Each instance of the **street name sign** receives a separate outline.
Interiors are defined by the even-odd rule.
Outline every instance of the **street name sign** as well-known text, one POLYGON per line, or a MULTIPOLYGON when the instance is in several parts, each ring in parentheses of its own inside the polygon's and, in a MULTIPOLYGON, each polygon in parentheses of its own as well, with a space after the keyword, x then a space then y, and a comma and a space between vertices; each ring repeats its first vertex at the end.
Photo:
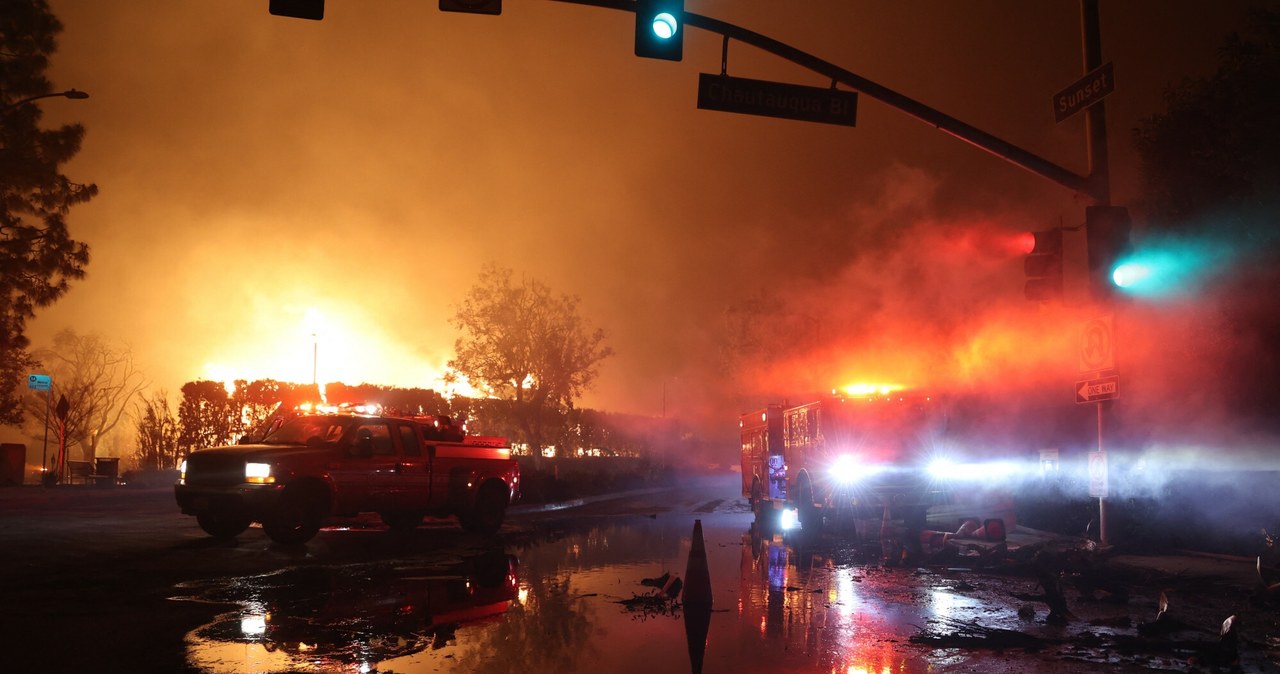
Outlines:
POLYGON ((1118 375, 1112 375, 1095 379, 1076 382, 1076 403, 1082 404, 1115 399, 1118 395, 1118 375))
POLYGON ((830 88, 811 87, 776 82, 701 73, 699 80, 697 108, 703 109, 848 126, 856 126, 857 93, 830 88))
POLYGON ((31 374, 28 378, 28 386, 30 390, 39 391, 50 391, 52 383, 51 375, 31 374))
POLYGON ((1061 122, 1078 112, 1098 102, 1103 98, 1114 91, 1113 63, 1108 62, 1054 95, 1053 102, 1055 121, 1061 122))

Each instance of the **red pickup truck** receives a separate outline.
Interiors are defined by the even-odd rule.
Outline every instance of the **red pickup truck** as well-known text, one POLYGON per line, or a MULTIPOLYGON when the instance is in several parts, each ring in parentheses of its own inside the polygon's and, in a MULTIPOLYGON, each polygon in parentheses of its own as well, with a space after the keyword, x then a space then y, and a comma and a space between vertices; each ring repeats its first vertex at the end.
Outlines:
POLYGON ((426 517, 456 516, 464 530, 489 534, 500 529, 507 506, 519 499, 519 469, 504 438, 466 436, 435 417, 407 417, 339 412, 295 414, 252 443, 193 451, 182 464, 175 494, 182 513, 195 516, 202 529, 216 538, 236 537, 257 520, 271 539, 282 544, 302 544, 315 536, 327 516, 376 512, 391 529, 414 529, 426 517))

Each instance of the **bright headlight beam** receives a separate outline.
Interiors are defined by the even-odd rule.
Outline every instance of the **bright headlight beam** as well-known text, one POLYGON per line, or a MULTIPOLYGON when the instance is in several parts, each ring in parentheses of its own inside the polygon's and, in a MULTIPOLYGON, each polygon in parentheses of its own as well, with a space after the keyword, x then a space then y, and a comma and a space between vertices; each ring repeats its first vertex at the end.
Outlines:
POLYGON ((247 482, 263 484, 262 483, 274 482, 271 472, 271 465, 267 463, 246 462, 245 467, 245 477, 247 482))
POLYGON ((864 472, 856 459, 849 455, 840 455, 832 464, 829 471, 833 479, 842 484, 850 484, 858 481, 863 476, 864 472))

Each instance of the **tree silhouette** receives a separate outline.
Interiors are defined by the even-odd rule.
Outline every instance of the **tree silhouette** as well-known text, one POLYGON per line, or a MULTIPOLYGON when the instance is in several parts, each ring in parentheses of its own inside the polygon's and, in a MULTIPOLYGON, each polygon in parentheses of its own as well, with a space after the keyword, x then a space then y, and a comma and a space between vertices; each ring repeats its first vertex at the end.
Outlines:
POLYGON ((1189 79, 1165 91, 1166 111, 1142 120, 1132 135, 1140 155, 1144 187, 1144 206, 1150 221, 1158 227, 1183 228, 1194 225, 1200 218, 1230 210, 1275 209, 1280 203, 1280 137, 1274 126, 1280 115, 1280 97, 1275 93, 1280 84, 1280 12, 1258 8, 1251 11, 1247 32, 1228 35, 1220 51, 1221 61, 1218 71, 1208 78, 1189 79))
POLYGON ((1280 403, 1280 391, 1274 386, 1280 374, 1280 321, 1273 294, 1264 290, 1280 287, 1280 244, 1274 223, 1280 211, 1280 135, 1275 128, 1280 106, 1280 11, 1256 8, 1250 13, 1246 32, 1230 34, 1221 48, 1219 70, 1209 77, 1187 80, 1165 92, 1166 111, 1143 120, 1133 135, 1142 163, 1147 235, 1164 235, 1188 241, 1226 241, 1235 252, 1225 272, 1205 283, 1199 292, 1218 307, 1217 337, 1233 344, 1218 360, 1214 377, 1232 384, 1222 397, 1238 423, 1251 422, 1276 429, 1275 406, 1280 403))
POLYGON ((178 446, 179 429, 177 419, 170 407, 168 395, 161 389, 150 396, 141 396, 135 425, 137 448, 134 458, 135 465, 142 470, 163 470, 175 468, 180 457, 178 446))
POLYGON ((455 357, 448 366, 468 379, 473 386, 513 402, 514 423, 537 462, 546 439, 553 436, 556 425, 562 423, 574 400, 594 381, 599 363, 614 353, 604 342, 603 330, 587 331, 577 310, 578 298, 565 295, 554 296, 548 286, 527 278, 516 284, 511 270, 488 264, 481 270, 480 279, 467 294, 451 322, 462 332, 455 343, 455 357))
MULTIPOLYGON (((81 124, 66 125, 52 131, 38 128, 42 110, 32 99, 51 93, 52 85, 44 75, 62 26, 43 0, 4 3, 0 15, 0 362, 7 364, 0 371, 5 375, 20 362, 29 343, 25 335, 26 322, 35 316, 36 309, 53 303, 68 290, 70 281, 83 278, 89 258, 89 246, 70 237, 65 218, 71 206, 88 201, 97 193, 96 185, 74 183, 60 172, 60 166, 78 154, 85 131, 81 124)), ((6 376, 0 379, 0 423, 19 424, 23 414, 15 391, 22 379, 6 376)))
MULTIPOLYGON (((65 420, 66 448, 81 447, 84 460, 91 460, 96 456, 98 443, 119 424, 132 400, 148 385, 143 376, 135 367, 131 351, 125 346, 110 343, 98 334, 81 335, 67 328, 56 335, 51 348, 38 351, 34 354, 53 377, 52 395, 56 398, 64 396, 69 404, 65 420)), ((45 396, 32 393, 26 399, 27 412, 43 422, 48 408, 45 396)))
POLYGON ((229 444, 238 430, 237 416, 226 388, 222 382, 203 380, 185 383, 181 388, 182 396, 178 412, 180 432, 178 442, 180 453, 184 455, 198 449, 229 444))

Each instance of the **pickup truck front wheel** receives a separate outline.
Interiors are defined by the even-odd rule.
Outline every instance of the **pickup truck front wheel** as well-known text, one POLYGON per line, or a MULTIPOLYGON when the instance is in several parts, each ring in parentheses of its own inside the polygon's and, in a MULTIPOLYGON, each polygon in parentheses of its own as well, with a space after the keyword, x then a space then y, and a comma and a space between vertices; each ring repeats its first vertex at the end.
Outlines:
POLYGON ((507 502, 507 496, 501 487, 490 484, 481 489, 470 512, 459 514, 459 520, 464 530, 473 533, 492 534, 497 532, 500 528, 504 519, 507 502))
POLYGON ((203 531, 215 538, 222 539, 233 538, 247 529, 251 522, 250 518, 246 515, 235 513, 219 511, 212 511, 197 514, 197 522, 203 531))
POLYGON ((285 491, 280 503, 262 519, 263 530, 272 541, 284 545, 297 545, 307 542, 318 533, 323 519, 323 508, 318 498, 300 490, 285 491))

